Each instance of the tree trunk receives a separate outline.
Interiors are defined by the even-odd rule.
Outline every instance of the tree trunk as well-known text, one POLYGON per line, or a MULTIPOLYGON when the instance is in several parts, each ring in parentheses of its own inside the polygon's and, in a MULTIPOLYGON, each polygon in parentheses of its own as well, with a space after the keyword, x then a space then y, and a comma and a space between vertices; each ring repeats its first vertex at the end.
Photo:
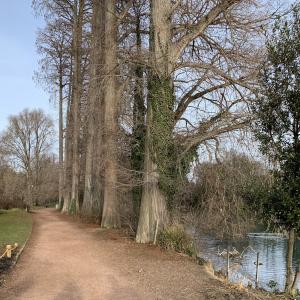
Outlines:
POLYGON ((64 181, 63 183, 64 177, 63 154, 63 78, 62 63, 60 64, 59 81, 59 206, 59 210, 61 210, 63 206, 63 189, 64 181))
MULTIPOLYGON (((134 93, 133 116, 133 132, 132 134, 133 138, 132 142, 131 159, 131 166, 135 173, 135 185, 132 192, 133 194, 133 208, 135 223, 134 225, 137 226, 138 219, 142 194, 142 188, 141 184, 143 177, 142 175, 144 163, 145 143, 145 113, 144 92, 143 67, 138 64, 135 68, 135 84, 134 93)), ((140 16, 137 11, 136 19, 136 40, 137 56, 141 55, 141 44, 142 46, 140 23, 140 16)))
POLYGON ((288 245, 286 261, 286 280, 285 291, 289 294, 291 293, 292 289, 293 282, 294 277, 293 266, 293 256, 295 240, 295 230, 293 227, 289 232, 288 245))
POLYGON ((27 180, 26 185, 27 189, 26 193, 25 202, 26 210, 29 211, 32 206, 33 202, 33 195, 32 191, 33 187, 32 175, 32 171, 30 170, 31 169, 27 170, 27 180))
POLYGON ((61 212, 63 213, 67 213, 69 212, 69 208, 71 197, 72 172, 72 147, 71 143, 72 135, 72 121, 71 112, 68 112, 67 117, 67 121, 65 143, 65 154, 64 175, 64 198, 62 210, 61 212))
POLYGON ((101 195, 98 190, 101 189, 101 182, 99 174, 97 171, 101 152, 99 145, 101 148, 101 133, 96 131, 102 131, 103 105, 103 93, 102 93, 99 79, 103 62, 103 38, 102 34, 104 26, 104 13, 103 0, 93 0, 92 36, 92 44, 90 68, 89 104, 87 146, 86 153, 85 183, 83 204, 81 211, 81 215, 90 219, 98 220, 101 212, 101 195))
POLYGON ((296 295, 297 289, 297 285, 300 279, 300 261, 298 264, 296 275, 295 274, 294 279, 292 287, 292 294, 295 295, 296 295))
POLYGON ((118 65, 117 60, 117 32, 116 9, 116 0, 105 0, 105 51, 104 55, 105 67, 105 75, 106 79, 104 82, 104 101, 105 123, 104 133, 105 155, 104 198, 102 219, 101 226, 108 228, 116 228, 120 226, 119 201, 117 193, 117 145, 116 141, 117 137, 117 106, 118 102, 117 79, 117 69, 118 65))
POLYGON ((74 17, 73 40, 74 71, 73 102, 73 158, 72 179, 72 183, 71 202, 69 206, 69 214, 79 214, 79 197, 80 163, 79 145, 80 135, 80 127, 81 123, 80 118, 80 105, 82 90, 81 57, 82 37, 83 15, 84 4, 84 0, 79 0, 79 9, 77 6, 77 1, 75 1, 74 6, 74 17))
POLYGON ((149 47, 150 47, 152 69, 150 73, 149 80, 147 111, 147 123, 145 149, 144 176, 144 183, 141 202, 140 214, 136 238, 136 241, 142 243, 152 242, 154 239, 156 221, 161 228, 168 220, 168 216, 166 202, 166 196, 160 188, 162 170, 165 168, 164 163, 167 158, 167 154, 172 131, 173 106, 170 102, 173 98, 171 87, 171 72, 169 52, 171 39, 171 24, 170 20, 171 0, 162 1, 158 0, 151 0, 151 27, 149 47))
POLYGON ((72 106, 73 100, 73 70, 72 65, 73 59, 71 58, 69 81, 68 102, 67 106, 66 121, 65 144, 65 152, 64 175, 64 200, 63 204, 62 213, 69 213, 69 208, 71 196, 72 174, 72 161, 73 157, 72 150, 72 143, 73 121, 73 104, 72 106))
POLYGON ((150 129, 152 117, 152 113, 151 104, 148 103, 147 116, 146 142, 145 145, 144 172, 144 183, 142 195, 140 211, 139 220, 136 237, 136 241, 140 243, 148 243, 154 241, 156 222, 159 227, 166 222, 167 218, 167 213, 165 197, 160 190, 158 185, 159 181, 159 173, 156 165, 153 161, 151 156, 150 145, 150 129))

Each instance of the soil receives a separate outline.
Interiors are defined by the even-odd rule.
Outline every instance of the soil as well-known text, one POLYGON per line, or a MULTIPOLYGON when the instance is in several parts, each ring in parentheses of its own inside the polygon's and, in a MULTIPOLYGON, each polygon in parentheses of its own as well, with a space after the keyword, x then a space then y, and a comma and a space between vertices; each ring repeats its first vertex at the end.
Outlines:
POLYGON ((211 274, 207 272, 205 267, 197 264, 189 258, 179 254, 165 251, 153 246, 136 244, 120 231, 104 230, 95 225, 89 225, 78 222, 51 209, 42 209, 33 214, 33 229, 31 237, 15 268, 8 275, 5 283, 0 289, 1 299, 12 300, 49 300, 79 300, 150 299, 166 299, 231 300, 276 299, 278 298, 230 286, 217 279, 211 274))
POLYGON ((0 259, 0 277, 3 273, 4 275, 10 268, 13 264, 15 258, 15 254, 12 254, 12 258, 10 258, 4 257, 0 259))

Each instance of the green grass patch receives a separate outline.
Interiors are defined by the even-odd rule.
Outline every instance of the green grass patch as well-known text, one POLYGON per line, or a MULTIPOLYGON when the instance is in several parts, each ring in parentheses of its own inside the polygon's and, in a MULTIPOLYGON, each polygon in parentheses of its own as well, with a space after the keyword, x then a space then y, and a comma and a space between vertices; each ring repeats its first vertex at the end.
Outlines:
POLYGON ((13 209, 9 210, 0 210, 0 247, 1 253, 5 245, 17 243, 21 246, 23 245, 29 236, 32 228, 32 220, 31 215, 20 209, 13 209))

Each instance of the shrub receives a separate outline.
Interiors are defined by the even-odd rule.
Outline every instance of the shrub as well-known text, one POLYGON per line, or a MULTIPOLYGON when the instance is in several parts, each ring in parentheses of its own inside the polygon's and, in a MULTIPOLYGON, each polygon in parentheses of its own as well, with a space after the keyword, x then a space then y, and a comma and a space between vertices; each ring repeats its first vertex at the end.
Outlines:
POLYGON ((255 227, 260 216, 261 197, 264 195, 265 190, 267 190, 271 180, 271 176, 266 168, 258 162, 252 160, 246 156, 233 152, 226 153, 222 163, 216 162, 204 162, 195 167, 195 180, 193 203, 194 210, 198 215, 198 222, 202 232, 215 235, 221 239, 231 239, 243 237, 251 228, 255 227))
POLYGON ((196 257, 196 250, 192 239, 185 231, 182 225, 174 224, 167 227, 159 233, 158 238, 158 244, 164 249, 169 250, 173 250, 177 252, 186 254, 192 257, 196 257))

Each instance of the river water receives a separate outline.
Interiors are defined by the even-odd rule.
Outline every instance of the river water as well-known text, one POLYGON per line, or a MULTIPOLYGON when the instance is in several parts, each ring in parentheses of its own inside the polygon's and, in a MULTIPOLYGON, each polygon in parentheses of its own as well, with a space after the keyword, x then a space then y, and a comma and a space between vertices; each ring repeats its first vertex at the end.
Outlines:
MULTIPOLYGON (((259 287, 271 291, 276 289, 280 291, 284 290, 286 269, 287 238, 276 235, 254 234, 250 234, 247 238, 238 242, 232 242, 230 251, 232 251, 234 246, 242 255, 230 258, 230 281, 235 282, 242 283, 245 285, 252 284, 253 287, 255 283, 256 266, 255 264, 257 256, 257 252, 259 252, 259 262, 263 264, 259 266, 259 287), (270 287, 270 282, 273 282, 273 288, 270 287)), ((195 239, 198 251, 198 255, 203 258, 212 262, 216 271, 222 270, 225 274, 226 266, 226 256, 219 256, 220 252, 227 249, 227 244, 224 242, 211 237, 196 235, 195 239)), ((293 262, 295 270, 300 258, 300 242, 299 239, 296 243, 296 250, 294 253, 294 260, 293 262)), ((298 287, 300 290, 300 282, 298 282, 298 287)))

